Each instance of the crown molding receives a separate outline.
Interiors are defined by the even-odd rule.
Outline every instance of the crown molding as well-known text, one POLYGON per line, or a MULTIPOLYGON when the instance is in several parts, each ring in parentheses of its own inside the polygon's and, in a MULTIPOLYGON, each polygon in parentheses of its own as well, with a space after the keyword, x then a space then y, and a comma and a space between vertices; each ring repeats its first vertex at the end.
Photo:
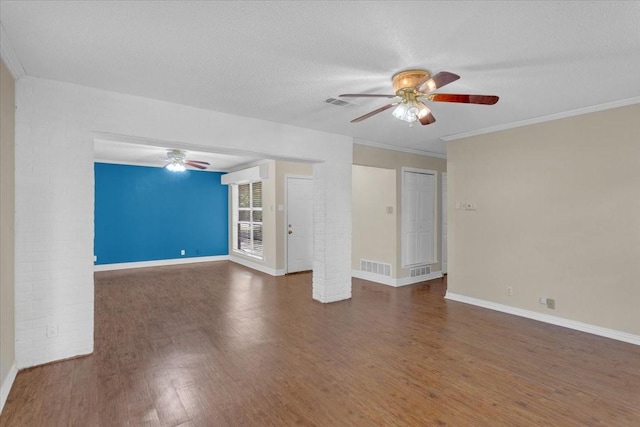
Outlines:
POLYGON ((0 58, 7 67, 13 76, 15 80, 19 79, 26 76, 26 73, 15 52, 11 44, 10 44, 8 36, 0 21, 0 58))
POLYGON ((354 137, 354 144, 367 146, 394 151, 402 152, 444 159, 446 159, 446 154, 442 153, 439 153, 423 150, 414 149, 405 147, 401 147, 385 144, 356 139, 354 137))
POLYGON ((612 109, 636 104, 640 104, 640 96, 611 102, 572 110, 568 111, 524 120, 461 133, 447 136, 440 138, 445 142, 501 131, 551 121, 612 109))

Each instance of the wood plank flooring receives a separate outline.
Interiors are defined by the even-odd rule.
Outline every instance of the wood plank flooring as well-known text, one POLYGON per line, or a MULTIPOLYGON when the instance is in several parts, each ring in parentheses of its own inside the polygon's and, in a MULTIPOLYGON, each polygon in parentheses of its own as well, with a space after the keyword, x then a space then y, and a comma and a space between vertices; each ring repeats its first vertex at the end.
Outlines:
POLYGON ((329 426, 640 426, 640 347, 443 299, 447 280, 441 279, 397 289, 354 279, 352 300, 325 305, 311 300, 311 274, 301 274, 274 278, 226 261, 209 263, 95 273, 95 350, 93 355, 20 371, 0 419, 0 426, 329 426))

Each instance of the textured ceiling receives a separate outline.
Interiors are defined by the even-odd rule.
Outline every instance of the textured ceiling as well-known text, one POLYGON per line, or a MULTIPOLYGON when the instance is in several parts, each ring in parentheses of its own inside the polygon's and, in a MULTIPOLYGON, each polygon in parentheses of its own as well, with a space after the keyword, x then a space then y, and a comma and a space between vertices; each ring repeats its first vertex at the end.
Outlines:
POLYGON ((640 2, 210 2, 112 2, 0 1, 0 19, 13 50, 28 75, 180 103, 228 113, 347 135, 363 141, 444 154, 446 150, 442 137, 489 128, 606 103, 640 97, 640 2), (386 103, 384 99, 357 99, 357 105, 340 107, 323 102, 330 97, 353 92, 391 93, 391 75, 406 68, 425 68, 434 73, 445 70, 461 75, 461 79, 439 90, 444 93, 498 94, 501 100, 494 106, 431 103, 436 124, 410 128, 387 111, 362 122, 351 125, 350 120, 386 103))
MULTIPOLYGON (((128 164, 158 167, 166 165, 168 161, 168 151, 172 149, 181 149, 185 154, 187 160, 204 161, 210 163, 206 171, 227 172, 235 169, 240 165, 248 165, 262 160, 262 158, 243 154, 214 153, 191 150, 176 146, 165 147, 151 141, 142 142, 128 139, 108 137, 94 139, 94 157, 97 162, 128 164)), ((195 168, 188 166, 189 170, 195 168)))

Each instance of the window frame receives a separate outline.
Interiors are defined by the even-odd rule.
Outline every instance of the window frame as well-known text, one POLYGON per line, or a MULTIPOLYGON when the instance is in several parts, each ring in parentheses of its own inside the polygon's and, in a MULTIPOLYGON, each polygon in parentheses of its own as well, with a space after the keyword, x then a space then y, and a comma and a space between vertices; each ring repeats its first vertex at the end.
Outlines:
POLYGON ((262 196, 263 184, 262 180, 232 184, 232 207, 233 211, 232 242, 232 251, 235 253, 261 260, 264 258, 264 249, 263 240, 261 239, 259 244, 256 244, 255 235, 256 225, 261 229, 261 235, 264 229, 263 222, 263 206, 254 206, 254 185, 260 183, 261 205, 263 204, 262 196), (249 207, 240 207, 240 187, 249 185, 249 207), (249 230, 249 249, 244 249, 240 248, 242 241, 239 236, 242 226, 248 226, 249 230), (249 212, 249 220, 240 220, 240 212, 249 212), (257 222, 254 218, 254 212, 260 212, 261 220, 257 222))

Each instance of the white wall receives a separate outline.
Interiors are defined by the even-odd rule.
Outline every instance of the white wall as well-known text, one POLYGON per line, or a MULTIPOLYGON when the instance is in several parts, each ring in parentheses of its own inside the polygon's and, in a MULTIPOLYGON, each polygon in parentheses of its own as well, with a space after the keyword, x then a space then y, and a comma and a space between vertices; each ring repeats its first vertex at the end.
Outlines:
POLYGON ((640 104, 447 142, 448 176, 449 269, 448 292, 635 335, 640 335, 640 145, 640 104), (477 203, 477 211, 454 210, 456 201, 477 203), (554 311, 538 303, 540 297, 555 298, 556 306, 554 311), (506 295, 506 287, 513 287, 513 296, 506 295))
MULTIPOLYGON (((396 220, 395 258, 393 278, 410 278, 410 268, 402 268, 402 255, 400 238, 402 227, 402 167, 408 167, 438 171, 436 194, 436 199, 440 204, 441 196, 440 180, 442 172, 446 172, 446 159, 399 151, 395 151, 358 144, 354 144, 353 156, 354 164, 395 170, 396 174, 395 206, 396 220)), ((437 242, 437 261, 431 265, 432 272, 441 272, 441 246, 440 242, 441 236, 440 209, 436 206, 436 219, 435 238, 437 242)), ((359 259, 360 254, 355 254, 354 263, 359 259)), ((405 280, 403 284, 412 283, 405 280)), ((378 244, 385 244, 383 241, 378 244)))
POLYGON ((397 247, 396 223, 397 219, 396 192, 396 170, 366 166, 354 165, 352 173, 352 232, 353 236, 352 251, 352 270, 360 270, 360 263, 362 259, 391 265, 391 271, 392 277, 397 277, 398 271, 396 259, 397 247), (391 206, 391 212, 386 211, 391 206))
POLYGON ((93 140, 96 132, 175 142, 203 150, 219 148, 251 152, 287 158, 318 161, 314 166, 314 256, 313 297, 323 303, 351 297, 350 261, 351 243, 351 186, 343 183, 351 183, 352 139, 347 137, 169 103, 25 76, 16 83, 16 276, 16 364, 21 368, 91 352, 93 345, 93 140), (46 338, 47 325, 59 325, 58 337, 46 338))

